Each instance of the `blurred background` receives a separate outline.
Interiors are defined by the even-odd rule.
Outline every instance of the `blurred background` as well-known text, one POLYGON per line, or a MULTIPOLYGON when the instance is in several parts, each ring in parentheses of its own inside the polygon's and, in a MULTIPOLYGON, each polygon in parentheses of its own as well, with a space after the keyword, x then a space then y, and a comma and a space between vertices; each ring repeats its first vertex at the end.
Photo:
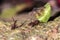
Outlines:
POLYGON ((25 11, 29 12, 30 11, 34 9, 32 8, 36 8, 44 6, 46 3, 50 3, 51 6, 53 10, 59 10, 60 8, 60 0, 0 0, 0 15, 2 11, 2 10, 7 8, 16 7, 14 6, 23 4, 27 5, 23 7, 20 11, 21 12, 17 12, 19 13, 25 11), (26 11, 26 9, 27 9, 27 10, 26 11))
POLYGON ((16 5, 23 3, 27 3, 28 6, 28 3, 31 7, 33 4, 34 7, 39 6, 39 7, 44 5, 45 3, 50 2, 52 6, 55 6, 60 7, 60 0, 0 0, 0 12, 3 6, 10 6, 8 7, 16 5), (38 6, 38 4, 39 4, 39 5, 38 6))

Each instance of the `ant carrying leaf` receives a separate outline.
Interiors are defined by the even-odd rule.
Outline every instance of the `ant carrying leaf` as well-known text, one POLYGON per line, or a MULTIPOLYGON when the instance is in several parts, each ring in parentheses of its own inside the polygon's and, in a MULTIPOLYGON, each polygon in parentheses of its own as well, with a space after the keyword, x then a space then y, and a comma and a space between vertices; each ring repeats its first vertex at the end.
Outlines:
POLYGON ((51 16, 51 7, 49 3, 45 4, 47 5, 44 5, 43 9, 41 9, 40 14, 38 11, 34 11, 36 12, 36 16, 37 20, 33 22, 29 23, 29 25, 33 26, 38 24, 40 22, 47 22, 51 16))

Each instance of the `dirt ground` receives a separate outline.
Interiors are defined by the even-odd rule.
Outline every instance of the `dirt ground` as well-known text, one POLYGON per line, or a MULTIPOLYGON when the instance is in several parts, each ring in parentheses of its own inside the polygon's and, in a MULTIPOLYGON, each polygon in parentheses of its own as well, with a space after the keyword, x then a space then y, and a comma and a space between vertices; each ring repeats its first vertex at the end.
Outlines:
POLYGON ((29 13, 22 13, 23 14, 18 15, 10 19, 10 18, 9 19, 2 19, 0 20, 0 40, 60 40, 60 16, 54 19, 53 21, 50 21, 45 23, 39 23, 38 25, 36 25, 33 27, 28 25, 32 21, 36 20, 35 16, 33 12, 29 12, 29 13), (14 18, 14 20, 19 20, 17 21, 17 26, 20 26, 14 29, 11 29, 14 26, 13 23, 14 23, 13 18, 14 18), (21 24, 24 23, 22 26, 20 27, 21 24), (25 21, 26 21, 26 22, 25 21), (24 22, 25 22, 25 23, 24 22))

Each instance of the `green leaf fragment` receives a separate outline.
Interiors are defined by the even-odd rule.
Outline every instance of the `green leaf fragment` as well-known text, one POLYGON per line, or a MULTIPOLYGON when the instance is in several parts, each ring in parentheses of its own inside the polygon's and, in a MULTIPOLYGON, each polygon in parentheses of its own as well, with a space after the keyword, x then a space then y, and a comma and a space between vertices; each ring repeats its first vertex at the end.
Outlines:
POLYGON ((45 7, 43 11, 41 13, 43 14, 39 16, 37 14, 37 19, 41 22, 47 22, 51 16, 51 7, 49 3, 48 3, 43 7, 45 7))

